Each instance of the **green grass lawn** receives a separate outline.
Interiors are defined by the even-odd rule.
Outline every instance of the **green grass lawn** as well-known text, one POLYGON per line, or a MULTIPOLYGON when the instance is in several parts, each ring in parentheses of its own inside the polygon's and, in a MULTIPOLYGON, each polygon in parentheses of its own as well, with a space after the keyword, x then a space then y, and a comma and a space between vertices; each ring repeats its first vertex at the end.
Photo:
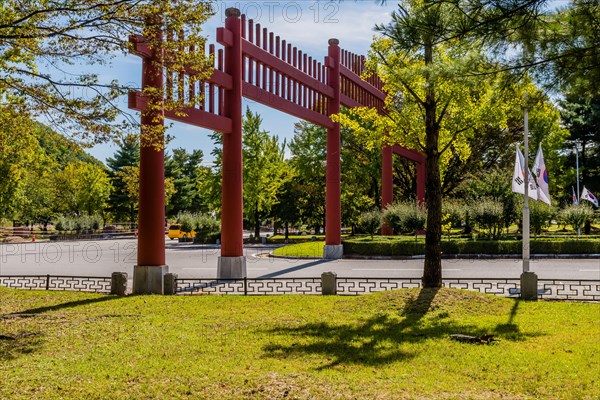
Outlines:
POLYGON ((273 251, 274 255, 290 257, 322 258, 325 242, 326 241, 315 241, 313 242, 307 242, 294 244, 281 247, 278 248, 273 251))
POLYGON ((94 294, 8 290, 0 287, 0 398, 5 399, 283 399, 376 399, 597 399, 600 395, 600 304, 556 302, 525 302, 452 289, 430 290, 411 289, 354 297, 293 295, 256 297, 230 296, 200 296, 190 297, 140 296, 120 298, 94 294), (500 341, 492 345, 474 345, 449 340, 453 332, 475 335, 494 334, 500 341))

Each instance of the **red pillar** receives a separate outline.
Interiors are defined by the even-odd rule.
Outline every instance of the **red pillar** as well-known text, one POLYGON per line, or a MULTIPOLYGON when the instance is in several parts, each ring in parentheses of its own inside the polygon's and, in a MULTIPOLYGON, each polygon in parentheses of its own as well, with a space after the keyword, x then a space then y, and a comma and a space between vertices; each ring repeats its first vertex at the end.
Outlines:
POLYGON ((242 51, 240 11, 230 7, 226 12, 225 28, 233 33, 233 46, 225 48, 225 72, 232 77, 233 85, 231 91, 225 91, 224 114, 232 120, 232 132, 223 134, 222 200, 221 257, 243 257, 243 187, 242 164, 242 51))
MULTIPOLYGON (((159 93, 148 96, 147 109, 142 113, 141 120, 142 127, 141 134, 138 221, 139 234, 138 239, 138 265, 145 266, 160 266, 165 264, 165 250, 164 246, 165 236, 164 166, 164 138, 162 134, 156 135, 157 131, 162 130, 164 122, 162 103, 163 76, 162 72, 161 55, 155 53, 152 59, 143 59, 142 70, 142 88, 157 88, 159 93)), ((156 28, 160 31, 160 25, 156 28)))
MULTIPOLYGON (((134 269, 134 293, 162 293, 162 277, 166 271, 165 260, 165 225, 164 174, 164 128, 163 89, 163 70, 161 49, 154 48, 151 58, 144 58, 142 66, 142 89, 156 89, 147 92, 148 100, 146 110, 142 111, 141 122, 142 126, 140 140, 139 200, 138 213, 138 242, 137 265, 134 269)), ((160 44, 162 40, 162 30, 159 18, 149 22, 150 27, 149 42, 160 44)))
MULTIPOLYGON (((391 146, 385 146, 382 151, 382 210, 384 210, 388 205, 393 203, 393 150, 391 146)), ((393 229, 386 224, 383 224, 381 230, 381 235, 393 235, 393 229)))
MULTIPOLYGON (((336 246, 341 244, 341 194, 340 137, 340 127, 339 123, 335 123, 333 127, 327 129, 327 155, 326 178, 326 245, 336 246)), ((340 113, 340 55, 339 40, 330 38, 328 52, 328 85, 333 88, 334 96, 328 103, 328 115, 340 113)))

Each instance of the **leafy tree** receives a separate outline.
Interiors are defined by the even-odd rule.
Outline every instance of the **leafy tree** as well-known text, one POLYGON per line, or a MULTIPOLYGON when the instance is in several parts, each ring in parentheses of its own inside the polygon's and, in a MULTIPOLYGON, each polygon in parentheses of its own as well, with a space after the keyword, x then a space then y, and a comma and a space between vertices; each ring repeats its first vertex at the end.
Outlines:
POLYGON ((262 121, 261 117, 247 108, 242 127, 243 131, 243 152, 244 212, 247 218, 253 222, 256 238, 260 237, 260 228, 261 218, 269 216, 274 205, 278 202, 277 195, 279 189, 290 177, 288 165, 284 160, 285 142, 280 145, 277 136, 269 137, 268 133, 260 128, 262 121))
POLYGON ((537 56, 535 60, 541 73, 550 86, 556 88, 557 86, 592 96, 600 94, 600 6, 596 0, 574 0, 568 4, 560 8, 546 17, 543 24, 539 25, 534 42, 530 44, 530 51, 537 56))
MULTIPOLYGON (((146 34, 151 48, 170 52, 166 62, 173 72, 189 68, 210 73, 207 60, 202 52, 179 52, 173 50, 203 43, 204 39, 200 36, 202 24, 212 12, 210 2, 191 0, 155 0, 151 1, 127 0, 96 1, 92 0, 28 1, 7 0, 0 5, 0 95, 12 102, 19 102, 26 105, 26 110, 36 115, 44 114, 55 124, 79 133, 82 137, 91 141, 99 141, 121 134, 124 128, 134 125, 133 121, 127 120, 120 124, 113 123, 121 113, 115 102, 118 96, 130 89, 115 82, 103 82, 96 74, 78 74, 71 65, 78 63, 93 65, 103 65, 116 53, 130 51, 129 34, 146 34), (160 27, 162 20, 168 21, 170 32, 185 32, 185 36, 175 35, 175 40, 162 41, 151 34, 151 30, 160 27)), ((167 102, 167 107, 177 107, 186 101, 182 98, 174 98, 178 101, 167 102)), ((201 81, 203 76, 193 77, 201 81)))
POLYGON ((297 122, 294 127, 294 137, 289 145, 291 154, 290 164, 295 172, 294 183, 300 195, 298 201, 302 222, 315 229, 315 233, 319 234, 325 220, 325 195, 326 173, 326 129, 307 122, 297 122))
MULTIPOLYGON (((138 204, 139 200, 139 180, 140 176, 139 171, 139 164, 132 166, 124 166, 121 170, 116 172, 116 178, 124 184, 124 192, 133 203, 138 204)), ((167 208, 169 207, 169 203, 176 192, 174 184, 174 178, 170 177, 165 178, 164 186, 165 192, 165 203, 167 208)))
POLYGON ((468 177, 461 185, 457 193, 458 197, 466 199, 472 204, 476 204, 483 199, 489 199, 502 205, 502 214, 503 226, 507 228, 514 222, 517 215, 517 208, 515 200, 515 195, 512 191, 511 181, 513 165, 503 169, 497 168, 481 171, 468 177))
MULTIPOLYGON (((571 150, 579 143, 580 147, 579 159, 581 176, 586 186, 594 193, 600 191, 600 93, 594 96, 587 96, 574 92, 566 93, 565 99, 561 103, 563 121, 570 134, 569 141, 565 143, 564 149, 564 153, 570 154, 566 160, 572 171, 575 164, 574 155, 571 150)), ((569 175, 566 184, 574 186, 576 177, 573 175, 569 175)))
POLYGON ((183 148, 173 149, 173 153, 171 156, 165 155, 165 178, 172 181, 175 193, 170 199, 167 206, 167 215, 176 215, 184 211, 188 211, 193 213, 208 212, 208 207, 206 204, 206 200, 199 189, 198 184, 201 177, 203 154, 202 150, 193 150, 190 154, 183 148))
POLYGON ((375 110, 359 109, 352 111, 351 117, 340 116, 340 120, 349 127, 362 132, 366 140, 378 146, 383 142, 396 143, 423 151, 426 157, 427 224, 423 284, 427 287, 439 287, 442 283, 441 267, 442 175, 440 165, 446 165, 454 156, 466 160, 471 152, 466 139, 473 136, 476 130, 489 125, 502 128, 507 126, 506 110, 519 106, 524 88, 517 90, 508 104, 504 101, 511 98, 498 96, 504 88, 506 82, 499 76, 482 78, 475 75, 474 71, 492 67, 473 41, 461 40, 455 35, 467 17, 456 11, 452 2, 403 1, 398 12, 393 13, 391 24, 376 27, 384 36, 373 43, 368 66, 384 80, 386 92, 390 93, 386 102, 387 117, 380 117, 375 110), (372 130, 364 129, 364 119, 375 125, 380 140, 373 139, 372 130))
POLYGON ((103 169, 93 165, 79 161, 79 162, 67 164, 65 168, 54 176, 54 182, 55 198, 57 202, 58 211, 79 216, 83 214, 90 216, 96 213, 102 212, 105 207, 110 194, 111 189, 110 180, 107 173, 103 169))
POLYGON ((34 132, 40 146, 48 157, 57 165, 57 169, 63 169, 69 163, 74 163, 78 161, 82 161, 88 163, 101 167, 105 167, 103 163, 94 157, 85 152, 80 144, 45 125, 38 122, 33 122, 34 132))
POLYGON ((368 148, 361 139, 351 129, 343 128, 341 132, 341 192, 342 224, 354 228, 358 224, 361 214, 380 207, 381 199, 380 190, 381 182, 381 149, 368 148))
MULTIPOLYGON (((300 122, 295 125, 295 135, 290 144, 290 151, 292 155, 290 162, 295 172, 294 183, 300 194, 297 200, 301 211, 301 218, 303 222, 315 228, 316 232, 320 232, 325 216, 326 145, 327 132, 325 128, 306 122, 300 122)), ((341 189, 342 225, 355 227, 361 214, 380 204, 380 198, 381 152, 375 148, 365 146, 361 138, 356 136, 352 130, 342 127, 341 134, 341 189)))
POLYGON ((213 132, 209 135, 215 146, 211 152, 214 159, 213 166, 201 166, 198 171, 198 176, 197 187, 199 192, 204 196, 208 209, 219 213, 221 208, 222 182, 222 134, 219 132, 213 132))
POLYGON ((34 180, 31 176, 31 166, 35 164, 37 156, 43 154, 33 134, 32 121, 21 113, 22 109, 18 107, 0 107, 0 174, 2 178, 0 182, 0 218, 14 219, 19 217, 23 203, 27 200, 25 187, 34 180))
MULTIPOLYGON (((285 239, 287 240, 289 236, 289 227, 294 225, 300 221, 302 211, 299 206, 300 199, 303 195, 299 185, 296 181, 296 177, 292 176, 290 180, 288 180, 279 188, 279 192, 277 193, 278 203, 273 206, 272 214, 275 220, 275 228, 277 229, 279 223, 283 224, 285 239)), ((289 167, 291 171, 293 169, 289 167)))

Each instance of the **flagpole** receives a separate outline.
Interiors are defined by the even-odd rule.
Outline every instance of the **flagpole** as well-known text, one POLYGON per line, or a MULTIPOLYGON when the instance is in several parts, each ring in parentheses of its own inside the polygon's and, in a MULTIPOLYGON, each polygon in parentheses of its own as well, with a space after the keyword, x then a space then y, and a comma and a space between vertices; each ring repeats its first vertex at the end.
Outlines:
MULTIPOLYGON (((525 167, 524 182, 524 197, 523 220, 523 244, 522 252, 523 272, 529 272, 530 268, 530 221, 529 198, 529 152, 528 129, 528 109, 525 104, 524 117, 524 151, 525 167)), ((525 102, 527 99, 527 95, 525 95, 525 102)))
MULTIPOLYGON (((577 203, 580 204, 580 196, 579 175, 579 163, 578 159, 579 145, 579 141, 575 141, 576 164, 576 182, 577 190, 576 195, 577 199, 577 203)), ((580 235, 580 227, 578 227, 577 232, 578 238, 580 235)))
POLYGON ((528 119, 527 94, 525 94, 524 101, 524 172, 524 197, 523 220, 523 242, 522 253, 523 271, 520 277, 520 298, 526 300, 537 300, 538 294, 537 284, 538 280, 536 273, 530 271, 530 221, 529 198, 529 160, 528 119))

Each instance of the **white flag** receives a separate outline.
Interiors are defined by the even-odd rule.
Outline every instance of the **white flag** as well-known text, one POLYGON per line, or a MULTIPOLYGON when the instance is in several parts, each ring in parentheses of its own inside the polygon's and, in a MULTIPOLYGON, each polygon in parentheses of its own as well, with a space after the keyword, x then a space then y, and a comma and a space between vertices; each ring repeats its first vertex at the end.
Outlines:
POLYGON ((542 201, 550 205, 551 203, 549 192, 549 182, 546 168, 542 151, 541 143, 538 150, 533 166, 533 171, 536 176, 538 200, 542 201))
POLYGON ((578 205, 579 203, 579 201, 576 194, 575 193, 573 186, 572 188, 572 197, 573 203, 574 205, 578 205))
MULTIPOLYGON (((519 148, 517 146, 514 170, 512 184, 512 192, 524 194, 525 192, 525 188, 524 183, 525 179, 525 159, 519 148)), ((530 171, 529 172, 529 197, 537 200, 538 196, 537 191, 537 186, 530 171)))
POLYGON ((597 198, 584 186, 583 189, 580 199, 587 200, 591 202, 597 207, 599 206, 599 202, 597 198))

